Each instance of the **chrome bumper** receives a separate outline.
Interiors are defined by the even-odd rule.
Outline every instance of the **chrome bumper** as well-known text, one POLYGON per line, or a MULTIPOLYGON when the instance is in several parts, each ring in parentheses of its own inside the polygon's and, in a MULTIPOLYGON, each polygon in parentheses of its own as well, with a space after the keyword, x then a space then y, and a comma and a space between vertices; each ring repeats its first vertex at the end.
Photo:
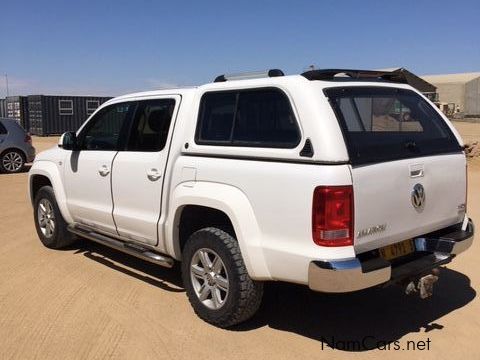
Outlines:
POLYGON ((386 283, 399 281, 405 278, 418 276, 434 268, 449 262, 457 255, 466 250, 471 246, 474 236, 474 226, 470 218, 466 230, 461 230, 462 223, 416 238, 414 240, 417 253, 425 255, 397 266, 379 257, 370 258, 366 261, 358 257, 339 261, 328 261, 320 260, 310 262, 308 272, 309 286, 311 290, 330 293, 351 292, 386 283))

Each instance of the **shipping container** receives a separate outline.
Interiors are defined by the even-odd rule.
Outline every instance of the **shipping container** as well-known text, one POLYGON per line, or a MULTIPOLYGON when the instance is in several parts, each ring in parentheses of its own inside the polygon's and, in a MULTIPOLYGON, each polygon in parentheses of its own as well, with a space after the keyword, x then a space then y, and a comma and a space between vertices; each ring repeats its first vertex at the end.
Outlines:
POLYGON ((76 131, 91 114, 103 103, 112 98, 109 97, 75 96, 30 95, 28 98, 28 109, 30 124, 29 130, 32 134, 41 136, 61 134, 67 131, 76 131))
POLYGON ((22 127, 28 131, 29 127, 29 120, 28 111, 27 96, 7 96, 6 99, 6 117, 9 118, 15 119, 22 127))
POLYGON ((6 99, 0 99, 0 116, 1 118, 5 118, 6 116, 6 99))

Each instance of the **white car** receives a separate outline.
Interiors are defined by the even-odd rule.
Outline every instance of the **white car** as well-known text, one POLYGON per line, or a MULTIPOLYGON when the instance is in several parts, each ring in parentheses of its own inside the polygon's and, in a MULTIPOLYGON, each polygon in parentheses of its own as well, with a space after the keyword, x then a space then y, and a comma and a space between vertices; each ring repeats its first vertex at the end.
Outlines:
POLYGON ((181 260, 184 285, 193 308, 202 319, 221 327, 228 327, 250 318, 260 306, 264 281, 282 281, 306 285, 318 292, 350 292, 374 286, 401 282, 410 283, 406 290, 427 297, 437 276, 431 271, 448 262, 471 245, 474 231, 472 222, 466 215, 466 161, 461 138, 451 124, 431 102, 397 75, 385 72, 334 69, 309 71, 300 75, 286 76, 278 69, 264 74, 221 75, 212 83, 197 87, 146 92, 117 97, 102 105, 77 132, 63 134, 58 147, 39 154, 29 173, 29 188, 38 235, 45 246, 58 249, 70 245, 78 235, 166 267, 181 260))

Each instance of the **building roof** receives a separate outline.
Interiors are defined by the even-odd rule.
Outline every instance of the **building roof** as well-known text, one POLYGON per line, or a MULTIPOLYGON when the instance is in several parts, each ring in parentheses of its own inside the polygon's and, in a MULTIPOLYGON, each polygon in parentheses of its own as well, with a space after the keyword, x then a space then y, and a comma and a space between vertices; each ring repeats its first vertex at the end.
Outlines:
POLYGON ((465 83, 480 77, 480 72, 472 72, 470 73, 463 73, 447 74, 429 75, 425 75, 421 77, 427 81, 435 84, 458 83, 465 83))

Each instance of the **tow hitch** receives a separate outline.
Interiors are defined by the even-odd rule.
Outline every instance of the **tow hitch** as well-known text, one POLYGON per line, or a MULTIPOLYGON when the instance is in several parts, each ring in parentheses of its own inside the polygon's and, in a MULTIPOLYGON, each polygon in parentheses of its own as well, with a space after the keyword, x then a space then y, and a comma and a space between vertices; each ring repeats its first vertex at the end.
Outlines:
POLYGON ((405 293, 408 295, 419 293, 420 299, 425 299, 433 295, 433 287, 434 283, 438 281, 439 270, 440 269, 436 268, 432 270, 432 273, 412 280, 408 283, 405 289, 405 293))

